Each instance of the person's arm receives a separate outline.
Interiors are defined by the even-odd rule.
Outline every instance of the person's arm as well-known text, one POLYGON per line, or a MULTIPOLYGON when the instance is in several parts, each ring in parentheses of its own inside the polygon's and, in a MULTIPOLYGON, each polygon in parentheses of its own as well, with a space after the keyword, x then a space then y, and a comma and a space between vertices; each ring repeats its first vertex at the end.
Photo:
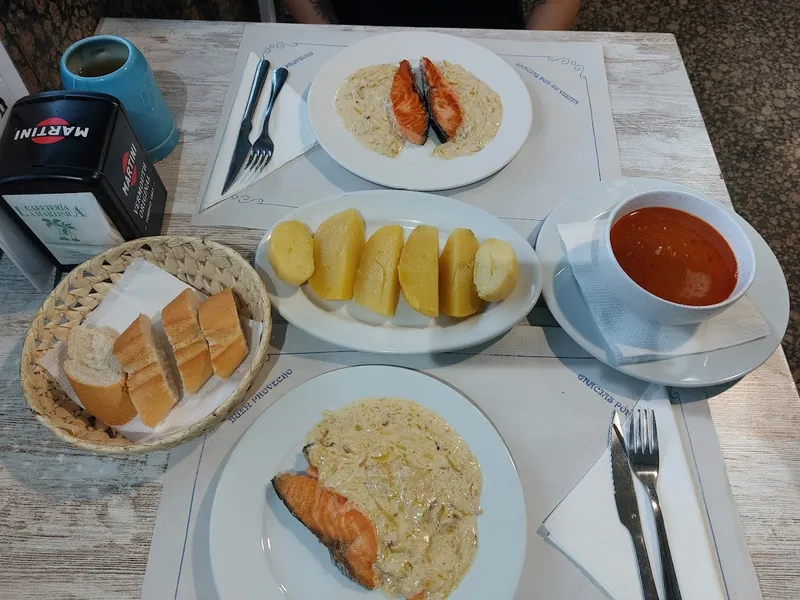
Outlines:
POLYGON ((527 21, 526 28, 538 30, 568 30, 572 27, 578 12, 580 4, 580 0, 536 0, 533 10, 527 21))
POLYGON ((330 0, 285 0, 285 5, 291 15, 297 23, 314 24, 329 24, 337 22, 330 0))

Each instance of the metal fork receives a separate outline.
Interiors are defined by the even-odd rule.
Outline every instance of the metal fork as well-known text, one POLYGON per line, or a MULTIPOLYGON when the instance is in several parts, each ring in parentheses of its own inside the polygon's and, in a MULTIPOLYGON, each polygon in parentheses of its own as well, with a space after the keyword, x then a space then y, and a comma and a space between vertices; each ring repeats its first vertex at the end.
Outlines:
POLYGON ((269 122, 275 101, 288 76, 288 69, 281 67, 273 72, 271 84, 270 95, 266 109, 261 134, 252 146, 245 161, 242 171, 242 185, 247 185, 253 181, 267 165, 271 159, 274 151, 274 144, 269 134, 269 122))
POLYGON ((657 427, 654 411, 646 409, 636 409, 627 422, 625 430, 626 448, 633 472, 647 489, 655 517, 666 600, 681 600, 681 596, 666 532, 657 492, 657 481, 659 469, 659 449, 657 427))

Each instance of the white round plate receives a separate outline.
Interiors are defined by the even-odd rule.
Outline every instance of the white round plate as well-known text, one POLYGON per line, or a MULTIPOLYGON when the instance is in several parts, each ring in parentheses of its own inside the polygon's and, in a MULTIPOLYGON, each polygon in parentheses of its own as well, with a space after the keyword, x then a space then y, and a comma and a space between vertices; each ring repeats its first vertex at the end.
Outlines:
POLYGON ((507 62, 484 47, 459 37, 423 31, 408 31, 374 36, 343 49, 329 60, 320 70, 311 85, 308 98, 308 115, 314 133, 323 149, 342 166, 358 176, 386 187, 424 191, 448 189, 470 184, 490 176, 508 164, 521 149, 528 135, 532 121, 532 106, 529 92, 519 76, 507 62), (473 155, 446 160, 436 159, 431 153, 439 142, 431 130, 427 144, 420 147, 407 145, 397 157, 390 158, 367 149, 348 132, 335 109, 334 102, 337 91, 352 73, 365 66, 398 62, 407 58, 415 69, 422 55, 438 62, 444 60, 460 65, 474 74, 500 95, 503 108, 503 121, 495 138, 481 150, 473 155))
POLYGON ((470 447, 482 470, 483 486, 480 500, 483 513, 478 520, 478 551, 472 566, 449 600, 512 599, 522 573, 527 539, 526 514, 521 484, 511 457, 501 437, 482 412, 458 391, 430 376, 408 369, 385 366, 358 366, 331 371, 303 383, 282 396, 248 428, 226 462, 215 493, 210 522, 210 556, 214 582, 221 600, 276 599, 290 600, 331 599, 341 600, 386 599, 381 591, 366 591, 343 576, 331 562, 328 552, 304 526, 291 515, 275 494, 269 481, 280 472, 306 469, 301 452, 306 434, 326 410, 334 410, 362 398, 390 396, 416 401, 446 419, 470 447))
POLYGON ((687 387, 700 387, 725 383, 741 378, 765 362, 778 347, 787 327, 789 315, 789 299, 786 281, 778 261, 763 238, 743 219, 734 213, 735 219, 741 224, 751 240, 756 256, 756 277, 746 296, 756 305, 771 328, 770 335, 744 344, 710 352, 636 364, 616 365, 611 362, 602 336, 594 321, 573 275, 557 229, 558 225, 605 218, 613 207, 626 198, 650 191, 665 190, 694 192, 685 186, 660 180, 637 178, 622 178, 588 186, 571 195, 550 213, 540 229, 536 244, 543 271, 543 294, 549 309, 562 328, 582 347, 599 360, 622 372, 639 379, 664 385, 687 387))
POLYGON ((328 301, 319 299, 307 285, 296 287, 282 282, 275 274, 267 258, 267 247, 271 231, 265 234, 256 251, 254 265, 264 282, 273 304, 287 321, 317 338, 344 347, 366 352, 381 353, 416 354, 440 352, 474 346, 504 333, 525 317, 535 304, 542 288, 539 261, 532 247, 519 233, 496 217, 470 205, 456 200, 417 192, 385 190, 375 190, 343 194, 307 204, 280 220, 300 220, 314 232, 327 217, 349 208, 356 208, 365 220, 367 237, 386 224, 401 224, 407 236, 419 224, 434 225, 439 231, 441 250, 453 228, 470 228, 480 242, 488 238, 499 238, 511 244, 517 255, 519 266, 519 280, 514 292, 503 302, 487 304, 477 315, 462 319, 441 316, 433 320, 416 312, 407 304, 401 293, 396 314, 391 318, 384 317, 357 305, 354 301, 328 301))

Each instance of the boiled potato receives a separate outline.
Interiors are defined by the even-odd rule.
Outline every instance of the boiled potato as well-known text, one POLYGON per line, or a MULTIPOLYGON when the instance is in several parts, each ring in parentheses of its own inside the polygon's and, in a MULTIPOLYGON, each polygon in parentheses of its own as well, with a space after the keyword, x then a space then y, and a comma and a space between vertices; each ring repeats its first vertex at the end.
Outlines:
POLYGON ((399 297, 398 265, 403 245, 403 228, 399 225, 385 225, 371 235, 362 250, 354 286, 354 299, 356 303, 384 316, 392 317, 395 313, 399 297))
POLYGON ((474 275, 474 283, 479 297, 488 302, 496 302, 504 300, 514 291, 518 280, 518 263, 516 255, 511 245, 502 240, 491 238, 481 243, 475 256, 474 275))
POLYGON ((360 256, 365 242, 364 220, 356 209, 348 209, 332 216, 321 223, 313 237, 313 256, 315 268, 308 281, 310 287, 321 299, 338 300, 349 300, 353 294, 353 288, 360 256))
POLYGON ((277 276, 286 283, 297 286, 301 285, 310 277, 314 270, 313 239, 311 234, 306 225, 299 221, 294 220, 278 223, 271 233, 268 245, 267 257, 277 276))
POLYGON ((429 317, 437 317, 439 313, 439 297, 438 282, 439 272, 438 231, 436 227, 425 225, 419 225, 413 230, 406 241, 401 253, 398 269, 399 281, 402 293, 409 305, 418 312, 429 317))
POLYGON ((439 294, 441 311, 446 315, 454 317, 465 317, 478 313, 483 303, 477 293, 473 280, 475 257, 479 244, 473 232, 469 229, 457 228, 451 233, 439 259, 439 294))

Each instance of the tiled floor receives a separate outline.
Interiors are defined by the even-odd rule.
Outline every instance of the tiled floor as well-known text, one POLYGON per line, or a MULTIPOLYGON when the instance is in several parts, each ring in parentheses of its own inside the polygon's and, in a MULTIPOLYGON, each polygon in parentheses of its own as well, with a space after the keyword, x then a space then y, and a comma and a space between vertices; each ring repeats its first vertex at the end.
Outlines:
POLYGON ((800 279, 800 0, 584 0, 576 28, 582 30, 671 32, 675 34, 735 208, 763 235, 781 262, 789 284, 792 309, 784 346, 795 381, 800 384, 800 279))

